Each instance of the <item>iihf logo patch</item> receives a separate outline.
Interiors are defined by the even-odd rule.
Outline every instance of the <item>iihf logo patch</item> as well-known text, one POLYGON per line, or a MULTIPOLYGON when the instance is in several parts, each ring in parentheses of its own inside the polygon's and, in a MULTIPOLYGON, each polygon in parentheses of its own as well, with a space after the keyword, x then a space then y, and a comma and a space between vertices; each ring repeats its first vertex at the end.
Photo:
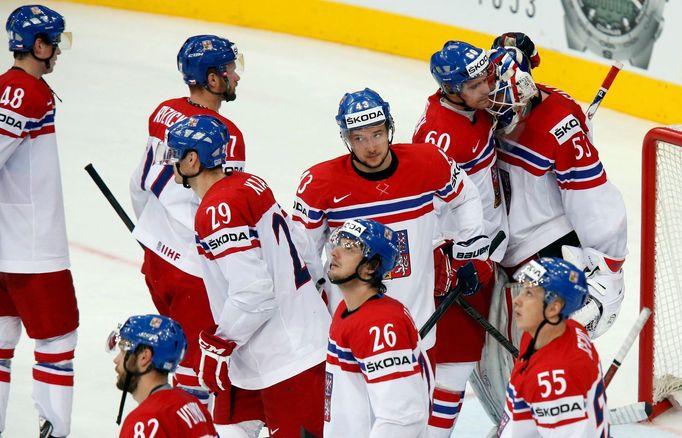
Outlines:
POLYGON ((409 247, 409 242, 407 230, 398 230, 400 231, 395 231, 397 243, 397 247, 399 251, 398 259, 395 267, 392 271, 387 273, 384 279, 388 280, 397 278, 408 277, 411 273, 411 265, 409 247))

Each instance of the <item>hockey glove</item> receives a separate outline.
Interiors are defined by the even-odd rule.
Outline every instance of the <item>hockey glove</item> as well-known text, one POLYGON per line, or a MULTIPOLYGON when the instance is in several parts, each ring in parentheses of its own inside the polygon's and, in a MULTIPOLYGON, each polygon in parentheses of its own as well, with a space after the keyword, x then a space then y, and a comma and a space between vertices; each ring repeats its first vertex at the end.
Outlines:
POLYGON ((479 236, 466 242, 456 242, 446 241, 434 250, 435 281, 434 296, 443 296, 460 283, 464 287, 463 296, 470 296, 479 290, 481 285, 485 285, 494 278, 494 266, 492 261, 487 258, 488 254, 489 240, 486 236, 479 236), (468 268, 462 271, 468 262, 472 262, 472 268, 476 277, 477 286, 473 287, 471 276, 468 268))
POLYGON ((521 51, 529 63, 531 69, 539 66, 540 62, 540 56, 534 43, 527 34, 519 32, 507 32, 497 37, 493 43, 491 49, 495 49, 501 47, 516 47, 521 51))
POLYGON ((564 259, 585 270, 589 295, 587 303, 580 309, 572 314, 571 318, 584 325, 592 339, 596 339, 607 331, 614 323, 619 313, 624 296, 624 276, 621 267, 624 260, 612 258, 592 248, 582 248, 563 246, 562 251, 564 259))
POLYGON ((230 389, 231 385, 228 375, 228 370, 229 358, 236 346, 235 342, 223 339, 214 334, 217 327, 216 325, 211 332, 201 331, 199 338, 199 344, 201 353, 201 357, 197 373, 199 384, 213 392, 222 392, 230 389))

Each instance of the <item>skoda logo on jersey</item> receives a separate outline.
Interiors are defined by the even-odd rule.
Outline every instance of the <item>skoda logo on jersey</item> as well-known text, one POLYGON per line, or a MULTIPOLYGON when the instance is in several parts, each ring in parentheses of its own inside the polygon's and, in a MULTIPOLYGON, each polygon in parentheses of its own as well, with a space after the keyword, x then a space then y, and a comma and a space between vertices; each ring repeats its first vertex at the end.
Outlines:
POLYGON ((567 403, 547 408, 537 407, 534 408, 535 415, 538 417, 557 416, 557 415, 571 413, 575 411, 579 413, 583 413, 583 407, 577 402, 567 403))
POLYGON ((364 231, 365 231, 366 227, 359 223, 350 219, 349 221, 345 222, 341 228, 340 232, 346 232, 350 234, 359 238, 364 231))
POLYGON ((345 115, 345 121, 347 129, 354 129, 387 120, 386 117, 381 107, 375 107, 363 111, 345 115))
POLYGON ((224 244, 237 243, 244 241, 249 241, 248 237, 245 232, 239 232, 237 233, 225 233, 212 239, 208 240, 208 244, 211 249, 214 250, 224 244))
POLYGON ((370 361, 366 363, 366 368, 368 374, 394 366, 407 365, 411 364, 410 358, 406 356, 398 356, 394 357, 387 357, 377 361, 370 361))
POLYGON ((488 58, 485 52, 481 52, 481 54, 473 61, 466 66, 467 72, 472 78, 477 76, 483 72, 487 68, 488 64, 488 58))
POLYGON ((579 122, 573 115, 568 115, 552 128, 551 127, 551 132, 556 139, 559 144, 563 144, 568 140, 576 133, 583 130, 582 129, 579 122))

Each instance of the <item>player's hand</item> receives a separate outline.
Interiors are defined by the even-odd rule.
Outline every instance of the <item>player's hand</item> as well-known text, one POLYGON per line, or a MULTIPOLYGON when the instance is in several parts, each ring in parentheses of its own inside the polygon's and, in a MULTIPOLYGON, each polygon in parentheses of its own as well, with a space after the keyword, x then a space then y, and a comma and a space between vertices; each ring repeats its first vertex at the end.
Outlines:
POLYGON ((211 331, 201 331, 199 337, 199 344, 201 353, 201 357, 197 374, 200 385, 214 392, 222 392, 230 389, 231 385, 228 375, 228 370, 229 358, 236 346, 235 342, 223 339, 214 334, 217 327, 216 325, 211 331))
POLYGON ((494 264, 490 259, 482 260, 475 259, 466 262, 458 260, 454 260, 455 264, 460 266, 456 267, 457 277, 457 284, 463 288, 462 296, 470 296, 474 294, 494 278, 494 264), (471 267, 468 267, 470 262, 471 267))
POLYGON ((459 242, 456 244, 451 241, 446 241, 434 250, 435 281, 434 296, 444 296, 458 285, 463 286, 462 296, 470 296, 477 292, 481 286, 486 284, 494 278, 494 263, 487 258, 488 238, 484 239, 475 239, 470 243, 459 242), (466 266, 471 261, 471 267, 466 266))
POLYGON ((519 32, 507 32, 495 38, 491 48, 494 49, 501 47, 516 47, 521 51, 528 61, 530 65, 530 68, 535 68, 539 66, 540 62, 540 56, 534 43, 527 34, 519 32))
POLYGON ((434 297, 440 297, 445 295, 453 288, 457 281, 457 272, 452 267, 452 251, 453 241, 446 241, 434 249, 434 271, 435 275, 434 292, 434 297))

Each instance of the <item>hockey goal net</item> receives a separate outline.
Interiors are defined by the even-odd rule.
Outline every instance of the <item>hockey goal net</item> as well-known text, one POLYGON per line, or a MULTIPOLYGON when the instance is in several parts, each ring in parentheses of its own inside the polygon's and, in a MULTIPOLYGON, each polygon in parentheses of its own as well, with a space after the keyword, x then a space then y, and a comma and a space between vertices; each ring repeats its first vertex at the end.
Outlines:
POLYGON ((641 280, 640 307, 648 307, 654 312, 640 334, 639 389, 639 400, 651 402, 654 406, 654 417, 671 406, 668 397, 682 389, 682 125, 656 128, 649 131, 643 140, 642 185, 641 280))

